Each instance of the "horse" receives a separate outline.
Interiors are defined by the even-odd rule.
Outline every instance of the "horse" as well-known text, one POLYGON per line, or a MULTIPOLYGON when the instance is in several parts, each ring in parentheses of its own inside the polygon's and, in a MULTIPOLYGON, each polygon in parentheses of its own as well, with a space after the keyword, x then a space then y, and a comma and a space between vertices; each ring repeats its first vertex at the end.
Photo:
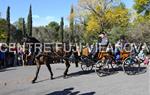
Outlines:
MULTIPOLYGON (((50 63, 52 63, 57 59, 61 59, 65 61, 64 64, 65 62, 66 68, 67 69, 65 69, 63 77, 66 78, 68 77, 68 71, 70 67, 70 61, 69 57, 73 54, 75 55, 75 58, 77 58, 76 52, 71 52, 73 51, 68 52, 64 51, 61 47, 60 49, 56 51, 55 48, 54 50, 52 46, 52 51, 49 53, 44 53, 43 51, 43 55, 42 53, 39 58, 35 58, 35 62, 37 66, 37 68, 36 75, 32 81, 32 83, 36 83, 35 82, 37 79, 41 65, 42 64, 46 64, 47 67, 50 73, 51 77, 50 79, 53 80, 51 79, 55 79, 53 77, 53 73, 51 69, 50 63)), ((78 66, 78 61, 75 61, 76 65, 77 68, 78 66)))
MULTIPOLYGON (((37 58, 36 56, 35 58, 34 51, 33 49, 31 56, 30 54, 30 58, 28 55, 29 51, 29 48, 26 43, 30 43, 35 44, 36 43, 40 43, 40 41, 33 37, 24 37, 22 41, 23 44, 24 42, 25 47, 24 62, 27 63, 29 58, 31 60, 32 58, 32 63, 35 63, 37 67, 36 74, 33 80, 32 79, 32 84, 33 82, 34 84, 37 79, 41 65, 44 64, 46 65, 50 73, 51 77, 52 80, 53 78, 53 73, 51 69, 51 67, 49 63, 49 62, 52 63, 52 59, 50 55, 49 57, 47 53, 41 53, 39 57, 37 58)), ((33 44, 31 48, 34 49, 34 45, 33 44)))
MULTIPOLYGON (((51 81, 53 78, 54 80, 53 75, 53 74, 50 64, 52 63, 57 59, 61 59, 65 61, 66 69, 65 69, 63 77, 66 78, 67 78, 68 74, 68 72, 70 65, 70 61, 69 57, 74 53, 74 54, 77 59, 77 54, 76 52, 72 52, 72 50, 68 52, 66 51, 64 51, 63 47, 61 48, 58 49, 60 50, 56 50, 52 45, 51 48, 51 52, 45 53, 47 52, 43 52, 37 57, 33 57, 33 63, 34 61, 37 67, 36 73, 34 79, 33 77, 32 83, 35 83, 37 79, 40 69, 42 64, 45 64, 47 67, 50 73, 51 78, 50 76, 51 81)), ((41 42, 36 39, 37 38, 30 37, 26 37, 28 38, 24 38, 24 42, 29 43, 39 43, 41 42)), ((77 68, 78 66, 78 61, 75 61, 76 65, 77 68)), ((65 46, 68 47, 68 45, 65 46)))

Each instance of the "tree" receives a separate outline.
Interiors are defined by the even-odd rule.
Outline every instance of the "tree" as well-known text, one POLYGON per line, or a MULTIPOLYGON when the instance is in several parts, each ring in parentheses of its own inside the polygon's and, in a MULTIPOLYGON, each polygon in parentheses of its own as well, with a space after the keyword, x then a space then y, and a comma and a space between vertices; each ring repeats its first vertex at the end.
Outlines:
POLYGON ((4 41, 6 39, 6 35, 3 29, 2 31, 0 28, 0 41, 4 41))
POLYGON ((16 28, 19 30, 22 30, 23 29, 22 25, 23 27, 23 18, 19 18, 18 21, 17 21, 14 23, 16 28))
POLYGON ((26 31, 26 29, 25 22, 24 17, 22 22, 23 24, 22 23, 22 28, 23 36, 26 37, 27 36, 26 31))
POLYGON ((88 16, 90 17, 89 18, 87 23, 87 27, 86 28, 87 32, 99 32, 100 30, 100 26, 98 21, 97 20, 96 16, 92 14, 88 16))
POLYGON ((21 42, 21 40, 23 36, 23 32, 20 30, 16 30, 15 33, 15 39, 13 39, 17 42, 21 42))
MULTIPOLYGON (((7 42, 8 36, 8 24, 6 19, 0 19, 0 42, 7 42)), ((16 29, 16 27, 11 24, 10 25, 10 31, 11 37, 10 41, 11 41, 15 40, 13 38, 15 37, 13 37, 15 33, 16 29)))
MULTIPOLYGON (((37 38, 40 42, 54 42, 53 38, 54 40, 54 37, 52 33, 54 33, 50 30, 49 30, 45 27, 39 26, 41 27, 34 27, 33 30, 32 34, 33 32, 33 37, 37 38)), ((55 37, 55 39, 56 39, 56 38, 55 37)))
POLYGON ((135 2, 134 8, 137 12, 138 14, 142 14, 141 13, 145 15, 149 15, 150 13, 150 0, 134 0, 135 2))
POLYGON ((129 34, 127 30, 119 26, 116 26, 115 28, 114 26, 108 34, 109 41, 111 44, 115 44, 120 38, 122 36, 126 37, 127 38, 129 37, 128 33, 129 34))
POLYGON ((147 21, 150 21, 150 0, 133 0, 135 1, 134 8, 136 11, 136 15, 137 15, 135 20, 134 23, 134 24, 143 23, 147 21))
POLYGON ((56 41, 60 41, 60 36, 59 38, 60 34, 59 31, 60 27, 58 23, 54 21, 53 21, 49 23, 46 27, 48 30, 52 32, 53 38, 52 39, 56 41))
POLYGON ((52 30, 50 31, 58 32, 60 27, 58 23, 54 21, 50 22, 46 27, 46 28, 52 30))
POLYGON ((132 27, 132 30, 130 30, 129 35, 128 33, 130 39, 129 40, 133 42, 140 43, 145 43, 149 44, 150 40, 150 22, 141 22, 137 24, 132 27))
POLYGON ((4 19, 0 19, 0 41, 5 41, 7 38, 7 21, 4 19))
POLYGON ((85 38, 88 42, 90 38, 97 39, 97 36, 99 32, 110 32, 114 27, 118 27, 127 28, 127 27, 129 23, 129 13, 128 8, 127 10, 124 3, 113 0, 79 0, 79 6, 83 11, 87 13, 86 30, 86 32, 84 34, 84 40, 85 38))
MULTIPOLYGON (((26 30, 24 18, 19 18, 17 22, 15 22, 15 25, 17 29, 15 36, 15 38, 21 38, 26 36, 26 30), (23 33, 20 33, 21 32, 23 33), (20 37, 17 37, 18 36, 20 37)), ((18 41, 18 40, 17 39, 17 41, 18 41)))
POLYGON ((146 43, 144 42, 148 43, 150 42, 150 38, 149 40, 150 34, 149 36, 150 32, 150 27, 149 29, 150 25, 149 27, 150 23, 150 0, 133 0, 135 1, 134 8, 136 11, 136 19, 134 19, 133 26, 130 28, 132 29, 129 35, 131 39, 130 40, 138 43, 140 42, 142 43, 146 43))
POLYGON ((7 21, 7 43, 11 42, 10 41, 10 7, 8 5, 7 12, 7 19, 6 17, 7 21))
POLYGON ((29 36, 32 36, 32 6, 30 5, 29 13, 28 16, 27 29, 27 30, 29 34, 29 36))
POLYGON ((108 28, 110 29, 114 27, 115 26, 127 27, 127 26, 129 23, 129 13, 128 8, 127 10, 123 4, 122 6, 122 2, 119 6, 114 7, 114 8, 107 11, 106 12, 105 16, 104 17, 106 20, 108 24, 108 28))
MULTIPOLYGON (((89 11, 89 15, 87 16, 89 16, 88 25, 88 30, 97 30, 101 32, 103 32, 107 29, 111 29, 114 25, 118 25, 122 24, 122 26, 126 26, 128 23, 129 19, 128 14, 128 10, 126 9, 124 4, 120 2, 116 5, 113 5, 113 0, 95 0, 91 1, 89 0, 85 0, 84 3, 82 3, 86 5, 82 5, 83 8, 89 11), (92 29, 89 28, 92 28, 92 26, 96 27, 92 29), (99 30, 98 28, 99 26, 99 30)), ((83 2, 82 0, 81 1, 83 2)))
POLYGON ((64 41, 64 22, 63 17, 61 18, 60 27, 61 38, 62 44, 64 41))
POLYGON ((104 16, 107 10, 111 9, 111 5, 113 1, 114 0, 79 0, 79 6, 83 8, 83 10, 87 10, 88 11, 90 15, 95 15, 93 17, 97 19, 99 25, 100 31, 101 32, 105 30, 103 29, 107 26, 107 22, 104 17, 104 16))
POLYGON ((74 43, 74 14, 75 16, 74 11, 73 5, 71 6, 70 17, 70 26, 71 38, 71 42, 74 43))

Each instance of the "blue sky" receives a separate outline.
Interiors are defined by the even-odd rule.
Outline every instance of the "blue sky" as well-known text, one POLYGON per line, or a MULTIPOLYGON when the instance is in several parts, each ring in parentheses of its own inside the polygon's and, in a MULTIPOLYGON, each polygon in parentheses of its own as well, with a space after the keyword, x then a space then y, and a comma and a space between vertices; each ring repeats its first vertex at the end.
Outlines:
MULTIPOLYGON (((72 4, 75 5, 77 5, 78 0, 0 0, 0 7, 1 17, 5 18, 6 14, 7 5, 11 7, 11 22, 13 23, 18 20, 19 17, 23 17, 26 18, 28 14, 30 4, 32 4, 33 18, 33 25, 35 26, 46 25, 51 21, 55 21, 59 22, 61 17, 64 17, 65 21, 65 24, 68 24, 68 22, 67 18, 70 12, 70 8, 72 4)), ((133 0, 122 0, 126 5, 129 8, 131 8, 133 4, 133 0)))

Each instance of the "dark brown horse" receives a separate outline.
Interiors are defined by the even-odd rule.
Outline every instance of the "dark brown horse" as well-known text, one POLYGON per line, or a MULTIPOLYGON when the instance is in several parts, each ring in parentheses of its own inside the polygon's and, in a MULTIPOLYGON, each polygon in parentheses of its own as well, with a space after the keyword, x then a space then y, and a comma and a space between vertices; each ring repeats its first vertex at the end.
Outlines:
MULTIPOLYGON (((70 66, 70 62, 69 58, 72 54, 72 52, 66 52, 61 49, 57 51, 55 50, 54 50, 50 53, 43 53, 37 58, 35 58, 35 62, 37 66, 37 69, 36 74, 33 80, 32 79, 32 83, 36 83, 35 82, 37 79, 41 65, 41 64, 45 64, 47 67, 49 71, 51 76, 50 79, 55 79, 53 78, 53 74, 50 64, 53 63, 56 59, 60 59, 64 60, 64 62, 66 66, 66 68, 64 72, 64 76, 62 77, 66 78, 68 75, 68 71, 70 66)), ((78 66, 78 65, 77 61, 75 61, 76 65, 77 68, 78 66)))
MULTIPOLYGON (((56 50, 52 47, 54 46, 51 47, 51 52, 47 53, 43 52, 37 57, 33 57, 35 56, 31 57, 33 58, 33 61, 37 66, 36 74, 33 80, 32 79, 32 83, 36 83, 35 82, 37 79, 40 69, 42 64, 45 64, 47 67, 50 73, 50 77, 51 75, 50 79, 55 79, 53 78, 53 74, 50 64, 53 64, 51 63, 55 62, 55 60, 59 59, 64 60, 64 62, 66 66, 66 68, 64 72, 64 77, 65 79, 68 75, 68 71, 70 66, 70 62, 69 58, 72 54, 73 53, 74 53, 76 59, 77 57, 77 52, 72 52, 73 51, 68 52, 64 51, 63 47, 58 50, 56 50)), ((28 37, 24 39, 24 42, 31 43, 39 43, 39 42, 36 38, 30 37, 28 37)), ((78 66, 78 61, 75 61, 76 65, 77 68, 78 66)))
MULTIPOLYGON (((35 61, 37 67, 36 74, 33 80, 32 79, 32 83, 36 83, 35 82, 37 79, 40 69, 42 64, 45 64, 47 67, 49 71, 51 76, 50 79, 54 79, 53 76, 53 74, 50 64, 53 63, 54 58, 55 60, 56 55, 53 53, 41 53, 41 55, 37 58, 36 56, 35 61)), ((61 56, 56 56, 59 57, 61 56)))
MULTIPOLYGON (((35 63, 37 67, 36 74, 33 80, 32 79, 32 83, 36 83, 35 82, 37 79, 39 72, 40 69, 42 64, 45 64, 47 67, 50 73, 51 77, 52 80, 53 78, 53 73, 51 69, 50 63, 52 63, 52 59, 54 59, 50 57, 52 56, 48 56, 52 54, 42 53, 40 54, 38 58, 36 57, 35 56, 33 51, 35 50, 32 51, 32 54, 30 54, 30 56, 28 56, 29 54, 29 48, 30 49, 34 49, 34 46, 33 48, 34 45, 30 47, 30 48, 29 47, 27 44, 27 43, 30 44, 28 43, 36 44, 34 43, 39 43, 41 42, 36 39, 37 38, 31 37, 26 37, 24 38, 23 38, 22 42, 24 43, 25 47, 24 61, 25 65, 30 61, 28 60, 32 61, 32 64, 35 63)), ((30 52, 31 53, 31 50, 30 52)))

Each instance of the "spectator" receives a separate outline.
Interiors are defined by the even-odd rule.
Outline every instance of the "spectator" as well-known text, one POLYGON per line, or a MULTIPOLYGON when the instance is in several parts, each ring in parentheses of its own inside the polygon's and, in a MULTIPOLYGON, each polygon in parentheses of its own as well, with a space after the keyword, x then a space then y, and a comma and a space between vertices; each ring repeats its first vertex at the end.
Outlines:
MULTIPOLYGON (((0 51, 0 68, 5 67, 5 52, 0 51)), ((0 45, 1 50, 4 50, 5 49, 3 45, 0 45)))

